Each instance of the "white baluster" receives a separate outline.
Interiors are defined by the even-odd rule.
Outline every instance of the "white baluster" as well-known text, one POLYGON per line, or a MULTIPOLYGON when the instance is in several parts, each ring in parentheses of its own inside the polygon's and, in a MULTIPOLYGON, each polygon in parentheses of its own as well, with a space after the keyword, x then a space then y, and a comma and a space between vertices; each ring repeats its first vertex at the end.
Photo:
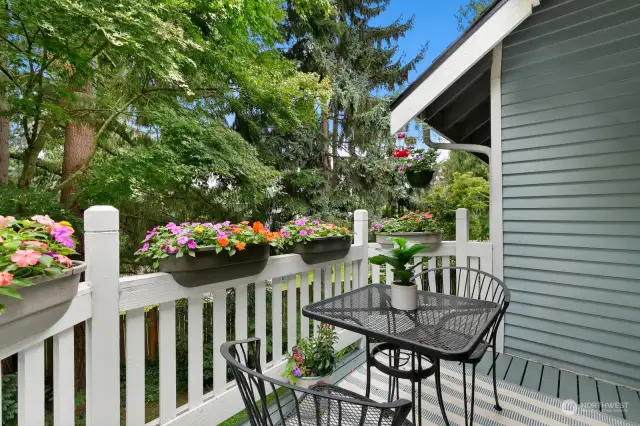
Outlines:
POLYGON ((144 308, 140 308, 131 310, 126 313, 126 422, 127 426, 140 426, 145 425, 145 321, 144 308))
POLYGON ((44 426, 45 417, 44 394, 44 340, 18 353, 18 424, 32 426, 44 426))
POLYGON ((160 366, 159 370, 160 384, 160 395, 159 402, 160 424, 166 423, 176 416, 176 320, 175 301, 173 301, 159 304, 159 356, 160 366))
POLYGON ((241 340, 246 339, 248 334, 248 313, 247 309, 248 295, 248 285, 239 285, 235 290, 236 295, 235 308, 235 340, 241 340))
POLYGON ((226 302, 227 290, 224 288, 215 290, 213 298, 213 386, 214 394, 219 396, 226 388, 227 381, 226 372, 226 362, 222 356, 220 350, 221 345, 227 341, 226 330, 227 321, 226 314, 226 302))
POLYGON ((448 256, 443 256, 442 258, 442 262, 443 272, 443 287, 442 292, 445 294, 451 294, 451 287, 450 270, 445 268, 450 267, 450 257, 448 256))
POLYGON ((265 368, 267 361, 267 331, 266 327, 267 321, 267 310, 266 287, 266 281, 260 281, 255 283, 255 336, 261 340, 261 347, 260 360, 262 368, 265 368))
POLYGON ((301 321, 301 338, 309 338, 309 320, 306 316, 302 315, 301 311, 303 307, 309 304, 309 275, 308 271, 300 274, 300 309, 299 309, 301 321))
POLYGON ((274 278, 272 281, 272 333, 273 363, 275 364, 282 360, 283 356, 282 347, 282 278, 274 278))
POLYGON ((54 335, 53 339, 54 395, 54 426, 60 426, 74 425, 75 420, 75 391, 74 368, 74 328, 69 328, 58 334, 54 335))
POLYGON ((203 300, 201 295, 188 298, 188 328, 187 332, 188 336, 188 400, 189 408, 193 409, 203 403, 203 300))
POLYGON ((295 346, 297 342, 297 290, 296 288, 297 284, 296 275, 289 275, 287 283, 287 351, 291 351, 293 346, 295 346))

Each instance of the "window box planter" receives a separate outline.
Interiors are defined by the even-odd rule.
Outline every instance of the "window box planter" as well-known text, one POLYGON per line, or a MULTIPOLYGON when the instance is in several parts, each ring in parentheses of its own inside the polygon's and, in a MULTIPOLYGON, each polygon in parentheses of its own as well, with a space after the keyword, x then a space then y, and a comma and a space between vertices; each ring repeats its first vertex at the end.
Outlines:
POLYGON ((405 173, 408 181, 411 187, 416 188, 424 188, 428 187, 432 180, 434 175, 434 171, 427 171, 429 170, 421 171, 415 171, 407 170, 405 173))
POLYGON ((60 320, 69 308, 78 291, 81 273, 85 271, 87 266, 84 262, 74 261, 72 267, 62 271, 62 276, 57 277, 41 276, 32 278, 33 286, 20 288, 22 300, 0 295, 0 303, 5 306, 5 311, 0 317, 0 348, 4 348, 19 342, 32 335, 42 332, 60 320))
POLYGON ((180 257, 171 256, 160 260, 159 270, 171 274, 177 283, 185 287, 195 287, 240 278, 256 275, 263 271, 268 262, 271 246, 267 244, 247 244, 245 250, 236 252, 232 257, 226 251, 216 254, 216 247, 202 247, 195 250, 195 258, 188 255, 180 257))
POLYGON ((376 242, 386 249, 393 249, 393 243, 392 238, 403 238, 412 243, 428 244, 430 247, 424 252, 429 252, 438 248, 442 241, 442 232, 438 231, 439 232, 395 232, 391 233, 385 232, 376 233, 376 242))
POLYGON ((295 243, 291 248, 292 253, 300 254, 304 262, 308 264, 314 264, 327 262, 345 257, 349 252, 351 245, 351 236, 332 236, 328 237, 322 237, 314 238, 309 241, 295 243))

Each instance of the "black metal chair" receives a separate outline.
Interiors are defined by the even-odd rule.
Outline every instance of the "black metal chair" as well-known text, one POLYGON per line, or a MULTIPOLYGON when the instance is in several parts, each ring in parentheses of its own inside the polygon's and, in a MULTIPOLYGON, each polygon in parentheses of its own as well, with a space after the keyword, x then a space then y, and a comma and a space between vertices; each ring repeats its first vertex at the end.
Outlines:
POLYGON ((406 419, 411 409, 411 401, 399 400, 388 403, 378 403, 351 391, 327 384, 317 384, 308 389, 296 386, 274 379, 263 374, 260 363, 260 338, 251 338, 245 340, 226 342, 221 347, 222 356, 226 359, 232 371, 248 414, 249 422, 252 426, 303 425, 326 426, 341 425, 412 426, 411 422, 406 419), (286 389, 284 394, 276 392, 279 387, 286 389), (274 399, 271 406, 268 397, 271 393, 274 399))
MULTIPOLYGON (((465 418, 467 418, 467 405, 466 364, 472 364, 472 386, 470 418, 472 424, 475 392, 475 372, 477 364, 482 360, 488 348, 492 347, 493 354, 492 359, 493 387, 496 404, 495 410, 502 411, 498 398, 495 365, 497 356, 496 349, 496 338, 499 325, 510 302, 510 292, 503 282, 494 276, 481 270, 465 267, 440 267, 426 270, 414 276, 411 281, 421 283, 423 290, 428 291, 430 287, 430 277, 437 293, 444 293, 445 288, 444 281, 445 274, 454 279, 449 284, 449 294, 458 296, 491 301, 499 305, 499 313, 495 321, 486 332, 480 343, 468 359, 463 362, 463 380, 465 407, 465 418)), ((392 345, 387 344, 371 349, 367 348, 368 356, 371 364, 389 376, 389 391, 392 396, 394 386, 399 393, 398 377, 411 380, 413 400, 415 400, 414 382, 427 377, 435 373, 436 379, 436 391, 441 392, 440 376, 438 368, 423 368, 421 363, 417 363, 418 355, 412 352, 400 349, 392 345), (380 360, 375 360, 383 353, 389 360, 388 366, 384 366, 380 360), (414 367, 419 365, 418 370, 414 367)), ((443 406, 441 410, 445 419, 445 423, 449 425, 443 406)), ((418 407, 420 407, 421 397, 420 390, 418 390, 418 407)), ((433 361, 439 364, 438 360, 433 361)))

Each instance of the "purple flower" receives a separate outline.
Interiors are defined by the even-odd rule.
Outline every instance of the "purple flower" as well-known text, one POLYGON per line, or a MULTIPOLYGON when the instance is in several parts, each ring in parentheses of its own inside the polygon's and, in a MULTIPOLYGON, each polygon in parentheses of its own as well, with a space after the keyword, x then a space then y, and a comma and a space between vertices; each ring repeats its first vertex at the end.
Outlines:
POLYGON ((231 222, 230 221, 226 221, 221 224, 226 227, 230 226, 231 222))
POLYGON ((377 228, 375 229, 380 229, 384 226, 380 223, 376 223, 375 227, 377 228))
POLYGON ((397 173, 403 173, 404 168, 402 166, 400 167, 399 167, 397 171, 399 172, 397 173))
POLYGON ((213 226, 214 225, 210 222, 205 222, 207 223, 204 223, 201 225, 208 228, 213 226))
POLYGON ((299 235, 303 237, 307 236, 308 232, 305 230, 301 230, 299 233, 299 235))
POLYGON ((418 156, 417 159, 418 161, 422 161, 423 159, 423 157, 422 156, 418 156))
POLYGON ((306 221, 302 220, 295 220, 294 223, 296 226, 304 226, 306 225, 306 221))
POLYGON ((190 249, 195 249, 196 247, 196 242, 193 240, 189 240, 187 243, 187 247, 190 249))
POLYGON ((155 230, 153 231, 148 232, 144 240, 144 242, 150 241, 152 238, 152 237, 156 235, 156 231, 155 230))
POLYGON ((136 253, 139 253, 148 251, 150 246, 148 242, 147 244, 146 241, 143 245, 136 253))
POLYGON ((170 230, 172 234, 176 235, 180 234, 182 230, 180 229, 182 228, 175 226, 177 227, 175 227, 170 230))
POLYGON ((317 220, 315 220, 314 219, 313 224, 317 226, 318 225, 321 223, 317 220))
POLYGON ((227 234, 222 232, 218 232, 217 237, 219 239, 223 239, 227 237, 227 234))
POLYGON ((296 377, 301 377, 301 371, 298 367, 294 367, 293 371, 292 369, 292 374, 296 377))
POLYGON ((409 162, 409 163, 406 164, 406 167, 411 167, 413 164, 409 162))
POLYGON ((177 244, 183 245, 187 244, 187 243, 189 240, 189 238, 185 236, 180 236, 177 241, 179 243, 177 244))
POLYGON ((213 225, 213 229, 217 231, 221 229, 222 225, 223 224, 216 223, 218 224, 213 225))

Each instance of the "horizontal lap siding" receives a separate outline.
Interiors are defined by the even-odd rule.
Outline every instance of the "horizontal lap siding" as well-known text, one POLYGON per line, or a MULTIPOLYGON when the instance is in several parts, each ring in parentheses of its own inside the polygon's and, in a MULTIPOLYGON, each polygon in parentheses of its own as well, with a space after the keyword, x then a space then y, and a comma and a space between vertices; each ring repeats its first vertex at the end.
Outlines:
POLYGON ((505 346, 507 352, 640 388, 640 3, 636 0, 547 0, 534 10, 534 14, 504 41, 502 82, 504 249, 504 274, 506 283, 512 291, 512 303, 505 320, 505 346))

